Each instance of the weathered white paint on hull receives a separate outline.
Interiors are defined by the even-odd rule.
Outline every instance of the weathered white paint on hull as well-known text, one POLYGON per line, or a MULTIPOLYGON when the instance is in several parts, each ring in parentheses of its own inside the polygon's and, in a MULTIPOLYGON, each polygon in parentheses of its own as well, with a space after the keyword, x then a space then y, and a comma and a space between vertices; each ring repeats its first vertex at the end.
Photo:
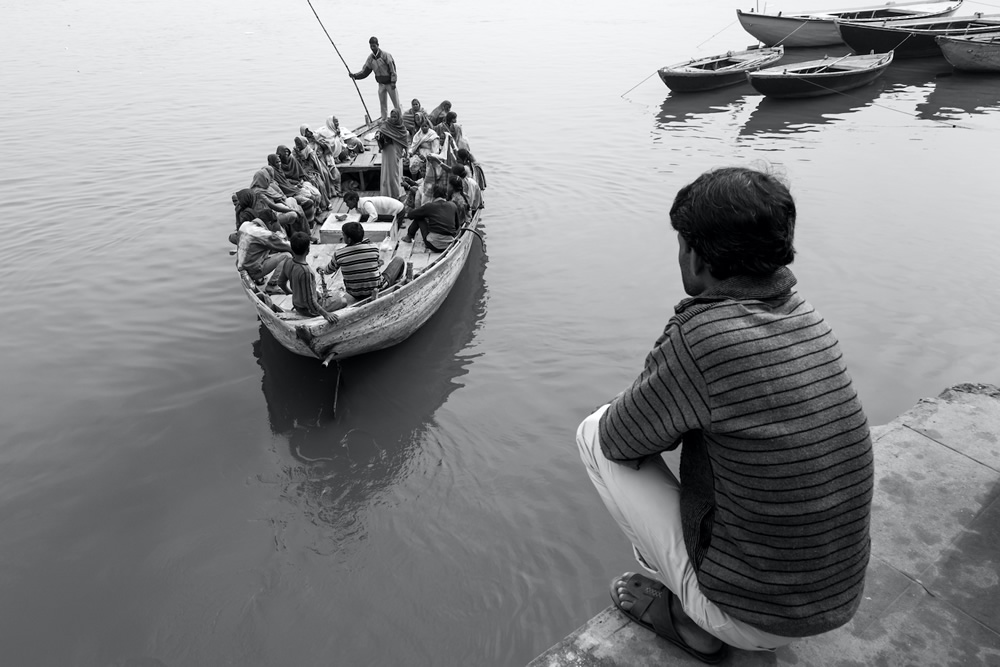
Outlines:
POLYGON ((1000 36, 993 41, 954 38, 939 36, 936 40, 946 60, 956 69, 974 72, 1000 72, 1000 36))
POLYGON ((780 44, 787 47, 813 47, 839 44, 843 42, 833 20, 818 20, 772 16, 760 14, 739 12, 739 19, 745 30, 768 47, 780 44))

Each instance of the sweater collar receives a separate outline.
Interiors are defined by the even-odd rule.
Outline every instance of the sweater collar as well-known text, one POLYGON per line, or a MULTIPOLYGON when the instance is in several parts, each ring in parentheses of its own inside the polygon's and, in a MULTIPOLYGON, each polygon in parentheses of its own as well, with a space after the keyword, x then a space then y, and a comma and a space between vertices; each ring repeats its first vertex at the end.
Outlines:
POLYGON ((679 314, 693 305, 730 300, 767 300, 790 294, 797 281, 791 270, 786 267, 781 267, 768 276, 764 277, 740 275, 727 278, 712 288, 696 296, 684 299, 675 306, 675 313, 679 314))

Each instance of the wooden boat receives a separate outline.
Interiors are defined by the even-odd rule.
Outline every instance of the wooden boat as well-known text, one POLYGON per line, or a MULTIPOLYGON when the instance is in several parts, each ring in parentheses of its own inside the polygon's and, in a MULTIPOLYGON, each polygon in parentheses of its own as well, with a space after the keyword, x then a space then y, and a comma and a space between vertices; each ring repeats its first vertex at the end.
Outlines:
POLYGON ((945 58, 955 69, 974 72, 1000 72, 1000 32, 965 36, 957 36, 937 35, 935 39, 945 58))
POLYGON ((784 66, 779 66, 747 73, 750 84, 756 90, 766 96, 778 98, 796 98, 813 97, 845 91, 865 85, 880 76, 893 60, 893 52, 883 54, 853 55, 830 57, 784 66))
POLYGON ((978 13, 971 16, 934 19, 895 21, 884 23, 837 21, 836 25, 844 41, 856 53, 885 52, 894 50, 898 58, 939 57, 943 54, 935 39, 938 35, 954 36, 986 33, 1000 31, 1000 15, 985 15, 978 13))
MULTIPOLYGON (((428 251, 420 234, 409 243, 400 242, 407 230, 393 222, 364 222, 366 237, 378 245, 384 267, 394 256, 402 257, 406 262, 405 274, 398 283, 363 300, 354 302, 336 311, 338 322, 332 325, 321 317, 306 317, 293 310, 291 295, 266 295, 244 270, 239 275, 244 291, 255 308, 262 323, 282 346, 294 353, 323 360, 324 364, 392 346, 403 341, 424 324, 440 307, 457 281, 473 243, 480 243, 478 228, 482 213, 479 207, 459 231, 457 239, 442 253, 428 251)), ((376 121, 354 131, 369 149, 347 164, 339 165, 344 186, 353 181, 360 185, 360 197, 377 195, 382 158, 375 141, 376 121)), ((312 245, 307 263, 314 269, 327 265, 334 250, 343 245, 341 227, 345 220, 359 220, 356 210, 341 221, 336 214, 346 211, 342 198, 334 198, 334 209, 320 227, 320 243, 312 245)), ((322 279, 324 289, 332 293, 343 291, 343 276, 339 273, 322 279)), ((477 166, 475 177, 483 184, 481 169, 477 166)), ((447 138, 443 152, 449 150, 447 138)))
POLYGON ((761 48, 755 46, 742 51, 730 51, 724 54, 697 59, 662 68, 657 73, 666 86, 675 92, 697 92, 710 90, 746 82, 746 72, 756 70, 779 61, 784 53, 783 47, 761 48))
POLYGON ((910 2, 893 2, 850 9, 819 10, 788 13, 758 13, 753 11, 745 12, 737 9, 738 19, 745 30, 766 46, 783 45, 790 48, 823 46, 839 44, 843 41, 835 25, 837 19, 864 22, 938 17, 952 15, 962 4, 964 0, 952 0, 946 5, 936 8, 932 6, 949 0, 917 1, 910 2))

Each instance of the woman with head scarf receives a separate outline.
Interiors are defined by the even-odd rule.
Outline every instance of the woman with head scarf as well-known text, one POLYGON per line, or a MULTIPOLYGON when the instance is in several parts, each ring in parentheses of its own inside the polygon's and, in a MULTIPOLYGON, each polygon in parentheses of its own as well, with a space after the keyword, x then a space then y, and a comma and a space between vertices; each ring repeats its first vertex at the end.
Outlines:
POLYGON ((423 114, 416 114, 415 119, 418 128, 411 140, 408 153, 410 159, 409 164, 410 171, 415 174, 424 172, 426 156, 432 153, 437 154, 440 150, 440 138, 432 128, 427 116, 423 114))
POLYGON ((256 218, 263 210, 270 210, 275 212, 279 224, 287 230, 300 216, 302 210, 298 203, 292 198, 286 198, 274 183, 269 167, 263 167, 254 174, 250 188, 254 198, 252 209, 256 218))
POLYGON ((313 151, 316 160, 318 161, 321 168, 328 173, 329 178, 334 186, 334 192, 338 194, 341 189, 341 180, 340 173, 336 166, 335 156, 332 153, 332 149, 328 143, 315 134, 305 125, 300 125, 300 136, 304 137, 313 151))
POLYGON ((441 123, 444 119, 445 115, 452 109, 452 104, 449 100, 444 100, 430 112, 429 117, 432 126, 441 123))
POLYGON ((397 111, 393 108, 389 113, 388 119, 382 123, 378 133, 378 143, 382 152, 380 195, 398 199, 402 194, 402 159, 409 147, 410 137, 397 111))
POLYGON ((408 132, 413 133, 416 131, 417 127, 415 120, 415 116, 419 113, 426 114, 426 112, 416 97, 411 102, 411 107, 404 112, 401 119, 408 132))
POLYGON ((328 170, 324 167, 316 156, 314 150, 303 137, 297 136, 294 140, 293 158, 300 164, 307 178, 311 182, 319 189, 321 196, 320 208, 329 208, 329 197, 336 196, 337 191, 333 183, 328 170))

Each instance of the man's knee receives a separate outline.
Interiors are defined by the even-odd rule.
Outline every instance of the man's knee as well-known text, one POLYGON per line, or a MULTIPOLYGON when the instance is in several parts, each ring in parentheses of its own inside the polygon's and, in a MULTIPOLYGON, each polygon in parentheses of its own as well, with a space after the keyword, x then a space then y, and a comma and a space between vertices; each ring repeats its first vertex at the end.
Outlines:
POLYGON ((582 458, 585 464, 592 468, 596 468, 596 457, 604 454, 600 451, 599 436, 599 426, 600 418, 608 407, 605 405, 595 411, 581 422, 577 430, 576 435, 577 444, 582 458))

